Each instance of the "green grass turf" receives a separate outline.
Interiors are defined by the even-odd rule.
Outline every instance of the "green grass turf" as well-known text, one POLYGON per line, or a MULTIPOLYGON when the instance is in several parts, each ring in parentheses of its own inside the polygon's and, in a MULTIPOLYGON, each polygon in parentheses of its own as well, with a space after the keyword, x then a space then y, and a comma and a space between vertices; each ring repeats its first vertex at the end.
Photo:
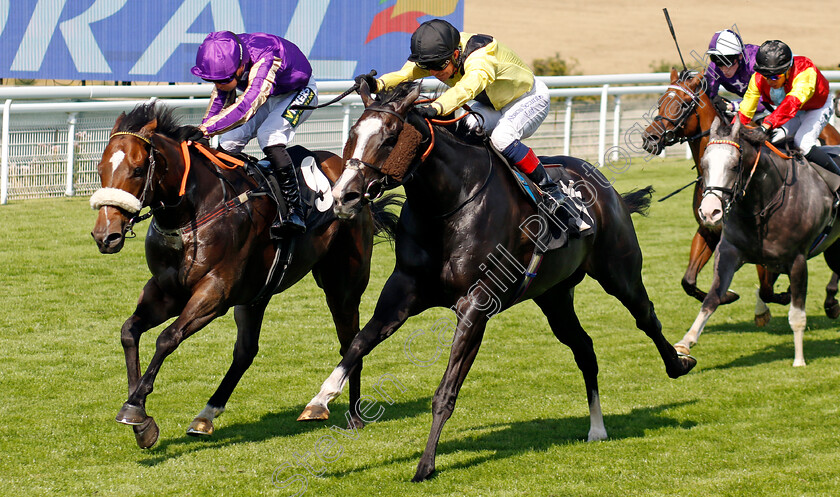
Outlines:
MULTIPOLYGON (((232 315, 222 317, 183 344, 164 364, 146 408, 162 427, 159 444, 145 452, 136 447, 131 429, 112 421, 128 393, 119 332, 148 276, 141 234, 116 255, 100 256, 89 234, 96 217, 83 198, 19 201, 0 207, 0 392, 0 486, 7 495, 196 495, 385 495, 720 496, 840 495, 840 338, 837 325, 822 314, 823 288, 830 273, 820 257, 810 264, 809 318, 805 341, 806 368, 792 368, 793 345, 784 307, 771 305, 775 318, 762 330, 753 326, 755 272, 751 265, 739 271, 731 287, 744 298, 717 311, 693 352, 700 362, 692 374, 670 381, 654 347, 622 306, 587 279, 576 290, 577 311, 598 353, 602 402, 609 441, 585 443, 589 423, 583 381, 568 349, 556 341, 534 303, 523 303, 491 320, 482 347, 439 443, 436 478, 421 484, 410 483, 429 431, 431 397, 444 371, 447 354, 423 368, 404 356, 406 337, 451 314, 434 309, 412 319, 365 360, 363 392, 378 398, 383 417, 350 438, 328 428, 343 423, 347 393, 332 403, 332 419, 326 423, 298 423, 294 419, 338 362, 338 343, 323 296, 310 277, 273 300, 266 315, 258 357, 234 393, 211 438, 187 438, 185 428, 205 404, 228 368, 235 336, 232 315), (372 385, 387 373, 402 384, 405 391, 391 388, 392 405, 375 392, 372 385), (302 475, 288 487, 277 489, 271 481, 275 471, 278 481, 302 475), (329 463, 317 459, 319 448, 329 463)), ((688 190, 665 202, 653 204, 649 217, 633 216, 645 257, 644 279, 669 341, 677 342, 699 311, 699 303, 683 294, 680 284, 695 227, 688 190)), ((652 184, 659 198, 694 178, 687 160, 637 160, 616 181, 619 192, 652 184)), ((395 257, 385 242, 376 246, 373 276, 363 301, 362 322, 368 318, 395 257)), ((149 361, 159 328, 149 332, 140 343, 143 365, 149 361)), ((433 341, 421 337, 414 345, 417 356, 434 357, 433 341)), ((711 269, 702 272, 701 287, 709 287, 711 269)), ((788 285, 783 275, 776 288, 788 285)))

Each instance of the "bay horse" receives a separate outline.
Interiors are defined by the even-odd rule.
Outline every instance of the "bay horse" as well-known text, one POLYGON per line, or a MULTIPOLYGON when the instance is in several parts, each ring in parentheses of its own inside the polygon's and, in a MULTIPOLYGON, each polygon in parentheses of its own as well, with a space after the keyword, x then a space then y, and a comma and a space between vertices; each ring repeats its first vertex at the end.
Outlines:
POLYGON ((432 307, 448 307, 457 313, 448 365, 432 402, 433 424, 413 481, 429 479, 435 469, 435 453, 444 423, 452 414, 459 391, 478 352, 487 323, 491 316, 524 300, 533 299, 541 309, 557 339, 571 348, 584 378, 591 422, 587 440, 606 439, 597 384, 597 362, 592 342, 577 319, 573 304, 575 287, 588 273, 629 310, 637 325, 654 342, 671 379, 684 375, 697 363, 693 358, 682 356, 664 339, 660 324, 641 278, 642 255, 629 213, 644 211, 649 204, 650 189, 619 196, 600 172, 585 161, 570 157, 544 157, 542 162, 566 167, 548 167, 555 179, 567 184, 576 180, 595 220, 595 234, 569 240, 566 246, 538 254, 535 241, 521 227, 537 216, 537 205, 519 188, 507 165, 483 142, 465 142, 443 125, 431 125, 412 109, 421 89, 417 83, 403 83, 372 98, 366 83, 360 89, 365 109, 352 128, 343 152, 346 168, 333 189, 336 215, 350 220, 364 210, 367 199, 376 196, 384 183, 403 184, 406 196, 395 237, 396 264, 379 297, 373 316, 355 338, 331 375, 301 415, 300 419, 315 420, 328 416, 328 402, 338 396, 367 353, 392 334, 412 316, 432 307))
POLYGON ((833 223, 835 195, 822 178, 817 169, 799 156, 783 157, 763 147, 766 135, 761 131, 745 127, 737 119, 732 129, 722 126, 718 117, 710 128, 710 140, 703 158, 704 197, 700 207, 700 216, 707 225, 723 225, 722 237, 715 251, 714 275, 711 288, 703 302, 701 310, 688 332, 675 347, 686 354, 697 341, 707 321, 718 306, 736 271, 744 263, 762 264, 772 271, 790 275, 791 304, 788 317, 794 336, 794 366, 804 366, 803 337, 806 324, 805 303, 807 287, 807 259, 822 252, 829 268, 840 273, 840 244, 834 243, 840 234, 840 223, 833 223))
MULTIPOLYGON (((702 302, 707 294, 697 287, 697 276, 711 257, 721 235, 721 226, 707 226, 700 219, 699 208, 705 186, 702 182, 703 172, 702 160, 708 141, 711 124, 716 117, 720 117, 706 91, 705 79, 702 73, 693 74, 686 72, 679 73, 672 68, 668 89, 658 100, 658 113, 642 134, 644 150, 652 154, 659 154, 667 146, 684 142, 688 143, 697 170, 698 180, 695 184, 693 200, 693 213, 698 226, 692 241, 688 265, 681 282, 685 293, 702 302)), ((766 302, 786 305, 790 303, 790 292, 774 293, 773 286, 779 275, 757 264, 759 287, 756 298, 755 323, 762 327, 770 320, 771 314, 766 302)), ((838 291, 838 277, 835 272, 826 287, 825 312, 829 318, 836 319, 840 314, 840 305, 835 297, 838 291)), ((825 145, 840 145, 840 133, 830 125, 824 128, 820 137, 825 145)), ((740 297, 728 290, 721 299, 720 305, 731 303, 740 297)))
MULTIPOLYGON (((98 167, 102 187, 90 199, 98 214, 92 235, 102 253, 119 253, 142 207, 151 207, 152 218, 145 241, 146 261, 152 274, 142 291, 135 310, 120 329, 128 377, 128 398, 115 420, 133 426, 139 447, 148 448, 156 443, 160 431, 153 418, 146 414, 145 404, 164 359, 182 342, 233 307, 237 333, 232 363, 215 393, 187 430, 190 435, 212 435, 214 418, 222 413, 233 390, 256 356, 263 315, 271 296, 288 288, 310 272, 323 290, 336 327, 342 355, 359 329, 359 301, 368 283, 374 233, 380 229, 393 231, 397 217, 382 210, 393 198, 364 211, 353 220, 339 221, 328 208, 326 220, 282 245, 270 239, 269 229, 276 212, 276 202, 260 192, 256 180, 241 167, 228 170, 216 166, 194 146, 187 148, 192 168, 187 167, 181 146, 183 131, 170 109, 148 103, 118 117, 98 167), (141 376, 138 351, 141 334, 177 316, 157 337, 155 354, 141 376)), ((342 172, 342 162, 337 155, 322 151, 316 154, 323 172, 334 182, 342 172)), ((351 401, 360 396, 360 370, 351 377, 351 401)), ((349 417, 351 424, 361 420, 353 405, 349 417)))

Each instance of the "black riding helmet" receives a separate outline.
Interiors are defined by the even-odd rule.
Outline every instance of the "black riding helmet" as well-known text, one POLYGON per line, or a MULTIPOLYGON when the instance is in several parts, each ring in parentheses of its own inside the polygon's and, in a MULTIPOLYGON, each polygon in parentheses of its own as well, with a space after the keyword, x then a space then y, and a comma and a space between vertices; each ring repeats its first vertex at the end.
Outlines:
POLYGON ((452 25, 443 19, 433 19, 422 24, 413 32, 411 39, 411 53, 407 60, 415 63, 426 64, 445 60, 449 58, 459 46, 460 38, 460 32, 452 25))
POLYGON ((781 74, 787 71, 791 66, 793 62, 793 55, 791 50, 784 42, 777 40, 768 40, 761 45, 756 55, 755 71, 767 77, 781 74))

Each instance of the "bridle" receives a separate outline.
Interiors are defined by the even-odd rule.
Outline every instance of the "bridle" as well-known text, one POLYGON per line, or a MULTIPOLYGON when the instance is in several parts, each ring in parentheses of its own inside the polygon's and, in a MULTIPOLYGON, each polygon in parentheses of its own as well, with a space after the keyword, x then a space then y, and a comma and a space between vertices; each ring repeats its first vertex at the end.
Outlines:
POLYGON ((663 131, 662 135, 663 147, 670 146, 679 143, 696 140, 709 134, 709 130, 704 131, 692 136, 676 136, 676 130, 683 129, 687 121, 693 114, 697 116, 699 124, 700 116, 697 107, 700 100, 699 93, 695 93, 680 85, 668 85, 668 89, 680 91, 690 96, 691 100, 686 104, 686 100, 680 100, 680 107, 685 109, 681 114, 674 118, 667 117, 660 114, 653 118, 652 124, 657 124, 662 130, 665 127, 657 122, 665 121, 671 124, 672 128, 663 131))
MULTIPOLYGON (((728 216, 731 206, 744 197, 754 175, 762 153, 761 146, 757 151, 755 160, 749 173, 744 181, 743 155, 740 144, 732 140, 720 139, 713 139, 709 141, 708 146, 715 145, 727 145, 735 148, 738 158, 738 173, 736 181, 731 188, 710 186, 704 188, 702 196, 713 194, 719 198, 724 208, 724 216, 728 216)), ((788 167, 781 185, 777 193, 757 214, 762 217, 766 216, 770 210, 774 206, 784 198, 789 173, 792 168, 788 167)), ((771 150, 785 160, 789 160, 792 158, 783 153, 770 143, 764 142, 771 150)))
MULTIPOLYGON (((147 206, 147 198, 151 189, 156 167, 156 162, 155 157, 157 149, 149 138, 143 136, 138 133, 125 131, 120 131, 110 134, 109 141, 116 136, 131 136, 140 140, 149 146, 148 160, 149 164, 144 181, 144 186, 138 198, 136 196, 140 209, 135 212, 131 212, 132 216, 126 224, 123 231, 123 235, 127 238, 132 238, 136 236, 132 229, 135 224, 147 219, 153 215, 155 211, 165 207, 162 202, 160 206, 152 207, 146 214, 140 215, 142 208, 147 206)), ((124 209, 123 205, 104 198, 98 202, 99 206, 112 206, 119 207, 124 209)), ((131 194, 122 190, 125 194, 131 196, 131 194)))

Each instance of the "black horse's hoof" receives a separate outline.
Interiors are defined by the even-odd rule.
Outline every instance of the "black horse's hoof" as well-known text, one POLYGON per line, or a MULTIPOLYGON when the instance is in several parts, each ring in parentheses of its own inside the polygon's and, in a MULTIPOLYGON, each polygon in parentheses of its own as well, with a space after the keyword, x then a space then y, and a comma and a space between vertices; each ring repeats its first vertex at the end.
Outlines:
POLYGON ((126 402, 122 407, 115 419, 119 423, 120 423, 132 426, 137 426, 143 424, 148 417, 143 407, 133 405, 126 402))
POLYGON ((141 449, 148 449, 155 445, 159 437, 159 428, 152 417, 147 417, 143 423, 137 426, 133 426, 136 442, 141 449))
POLYGON ((732 303, 736 301, 740 298, 740 295, 736 293, 731 291, 727 291, 721 299, 719 305, 723 305, 732 303))
POLYGON ((427 466, 421 463, 418 467, 417 471, 415 475, 411 481, 415 483, 422 482, 427 480, 432 477, 435 471, 434 466, 427 466))
POLYGON ((361 429, 365 427, 365 422, 357 415, 350 415, 348 421, 347 426, 348 430, 361 429))
POLYGON ((825 305, 825 313, 828 318, 833 319, 837 319, 840 315, 840 304, 836 301, 831 305, 825 305))

